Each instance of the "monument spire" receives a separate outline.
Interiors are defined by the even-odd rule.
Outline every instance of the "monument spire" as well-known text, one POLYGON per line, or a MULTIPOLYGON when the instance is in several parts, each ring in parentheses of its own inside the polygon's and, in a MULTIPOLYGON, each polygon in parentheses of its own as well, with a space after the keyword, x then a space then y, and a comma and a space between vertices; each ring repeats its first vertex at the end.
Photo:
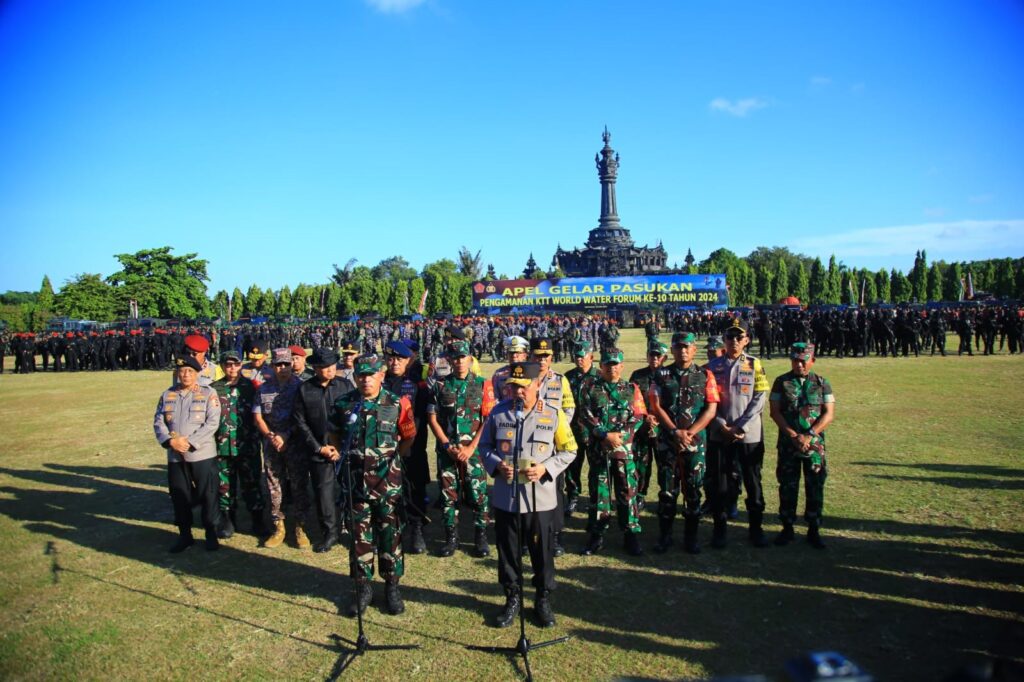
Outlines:
POLYGON ((601 186, 601 204, 599 225, 591 231, 588 246, 596 247, 605 246, 634 246, 628 230, 621 226, 617 210, 616 185, 620 157, 610 146, 611 136, 606 125, 602 135, 604 146, 595 156, 595 162, 601 186))

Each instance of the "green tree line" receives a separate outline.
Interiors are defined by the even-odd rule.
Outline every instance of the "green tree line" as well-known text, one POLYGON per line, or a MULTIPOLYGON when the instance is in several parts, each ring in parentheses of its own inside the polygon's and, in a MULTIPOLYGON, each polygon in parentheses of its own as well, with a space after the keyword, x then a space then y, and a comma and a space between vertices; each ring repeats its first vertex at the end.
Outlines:
MULTIPOLYGON (((221 290, 210 296, 206 261, 193 252, 179 256, 168 246, 115 256, 121 269, 105 277, 97 273, 81 273, 69 279, 56 292, 48 276, 44 276, 38 292, 9 291, 0 295, 0 317, 13 329, 42 330, 54 315, 108 322, 128 316, 132 300, 137 303, 139 316, 182 319, 217 318, 229 320, 255 316, 343 318, 373 312, 390 317, 416 312, 426 292, 424 313, 465 314, 472 306, 471 282, 481 279, 507 279, 507 275, 497 275, 492 265, 482 268, 481 255, 462 246, 455 259, 441 259, 416 270, 401 255, 387 258, 372 266, 361 265, 354 259, 326 274, 321 283, 300 283, 274 290, 254 283, 245 289, 221 290)), ((855 304, 863 302, 956 301, 961 297, 961 283, 970 276, 975 292, 987 292, 998 298, 1024 298, 1024 257, 948 263, 941 261, 928 262, 926 251, 918 251, 910 271, 853 268, 832 256, 827 263, 783 248, 760 246, 743 258, 722 247, 688 269, 693 274, 726 274, 732 305, 741 306, 775 302, 794 296, 802 303, 855 304)), ((563 276, 562 272, 536 269, 531 274, 536 277, 563 276)))

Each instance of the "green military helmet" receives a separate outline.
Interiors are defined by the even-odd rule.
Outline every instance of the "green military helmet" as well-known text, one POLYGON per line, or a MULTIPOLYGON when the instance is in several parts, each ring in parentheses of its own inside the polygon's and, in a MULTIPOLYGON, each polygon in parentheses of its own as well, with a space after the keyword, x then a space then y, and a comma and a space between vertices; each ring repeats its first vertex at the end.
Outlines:
POLYGON ((647 352, 648 356, 653 355, 662 356, 668 354, 668 346, 662 342, 653 339, 648 343, 647 352))
POLYGON ((446 351, 447 358, 457 358, 471 355, 471 350, 469 342, 464 340, 454 340, 448 344, 446 351))
POLYGON ((796 342, 791 345, 790 350, 790 358, 794 360, 801 360, 805 362, 811 361, 814 357, 815 346, 811 343, 803 342, 796 342))

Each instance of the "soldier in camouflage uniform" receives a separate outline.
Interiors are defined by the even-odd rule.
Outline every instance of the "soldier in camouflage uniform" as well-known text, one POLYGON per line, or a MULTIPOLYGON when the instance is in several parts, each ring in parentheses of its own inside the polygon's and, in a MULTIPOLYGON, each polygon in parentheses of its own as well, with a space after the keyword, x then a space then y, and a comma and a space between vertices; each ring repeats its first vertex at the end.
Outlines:
POLYGON ((374 571, 374 549, 377 553, 380 573, 386 584, 386 606, 389 613, 396 615, 405 611, 398 587, 404 568, 401 521, 403 481, 400 457, 408 456, 416 432, 411 403, 382 387, 385 367, 376 355, 363 355, 356 359, 355 366, 358 388, 336 400, 331 418, 331 443, 345 458, 351 484, 349 496, 353 521, 353 541, 349 571, 357 585, 357 599, 348 609, 351 616, 364 612, 372 599, 371 581, 374 571))
POLYGON ((437 472, 445 529, 445 542, 439 552, 439 556, 448 557, 453 555, 457 546, 458 511, 460 496, 473 513, 474 525, 474 548, 478 557, 489 556, 490 550, 486 536, 489 506, 487 487, 487 476, 477 449, 482 425, 495 403, 493 390, 489 381, 470 372, 471 350, 468 341, 452 341, 446 354, 452 367, 452 373, 436 382, 430 391, 427 407, 427 421, 436 439, 437 459, 437 472))
POLYGON ((780 512, 783 528, 774 543, 781 546, 792 542, 802 471, 805 481, 805 519, 808 524, 807 541, 817 549, 825 549, 820 533, 827 467, 824 431, 834 418, 834 398, 831 386, 827 379, 811 371, 814 361, 814 344, 799 342, 791 345, 790 354, 792 370, 775 379, 769 398, 771 416, 779 428, 777 474, 780 490, 780 512))
POLYGON ((671 350, 674 362, 655 371, 649 396, 650 408, 658 417, 660 428, 657 458, 659 491, 658 515, 660 536, 654 551, 663 553, 673 544, 672 529, 681 487, 684 499, 684 549, 693 555, 700 552, 697 536, 700 510, 701 488, 705 471, 706 426, 714 418, 719 398, 714 376, 693 362, 698 348, 695 333, 682 331, 673 334, 671 350))
POLYGON ((264 506, 260 486, 261 464, 258 433, 253 420, 252 409, 256 396, 256 389, 252 381, 240 375, 241 359, 236 350, 228 349, 221 353, 220 364, 225 376, 211 384, 221 402, 221 422, 215 437, 218 461, 219 481, 218 491, 221 521, 217 536, 222 539, 230 538, 235 531, 237 501, 239 490, 252 520, 254 533, 260 537, 266 533, 262 518, 264 506))
MULTIPOLYGON (((587 429, 580 423, 578 415, 574 413, 570 425, 578 446, 577 456, 564 471, 564 514, 567 519, 577 510, 578 498, 582 491, 581 477, 584 460, 589 459, 588 449, 589 443, 587 429)), ((598 379, 600 375, 593 362, 593 351, 589 341, 578 341, 572 348, 573 359, 576 366, 565 374, 575 403, 578 405, 588 382, 598 379)))
POLYGON ((638 513, 643 511, 657 449, 659 425, 656 416, 650 413, 649 404, 649 395, 654 373, 663 365, 668 353, 668 347, 660 341, 654 340, 648 343, 647 354, 648 365, 633 372, 628 381, 638 386, 644 398, 647 414, 639 431, 634 439, 633 452, 637 470, 637 503, 638 513))
POLYGON ((637 477, 633 449, 633 440, 643 423, 647 412, 639 387, 621 378, 623 355, 622 350, 612 347, 601 351, 600 378, 589 382, 581 394, 578 406, 579 421, 586 431, 593 446, 589 450, 589 468, 588 487, 590 494, 588 521, 589 539, 582 553, 587 556, 595 554, 603 548, 603 539, 611 518, 611 488, 614 488, 617 516, 620 529, 624 532, 624 547, 631 556, 639 556, 643 554, 639 541, 640 527, 636 502, 637 477))

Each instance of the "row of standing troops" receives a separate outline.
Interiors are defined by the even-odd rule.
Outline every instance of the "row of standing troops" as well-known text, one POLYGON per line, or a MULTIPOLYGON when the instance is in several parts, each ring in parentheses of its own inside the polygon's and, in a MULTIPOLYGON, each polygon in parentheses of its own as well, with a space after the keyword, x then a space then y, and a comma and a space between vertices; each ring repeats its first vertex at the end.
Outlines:
MULTIPOLYGON (((409 514, 410 551, 423 552, 422 525, 426 518, 426 472, 417 474, 411 447, 424 422, 413 414, 421 404, 437 441, 438 481, 442 498, 445 539, 439 554, 448 557, 455 549, 459 501, 473 509, 476 554, 486 556, 487 493, 486 474, 507 474, 500 452, 507 444, 490 413, 495 406, 489 388, 500 397, 534 388, 537 403, 555 418, 537 418, 534 429, 551 436, 546 459, 542 436, 532 471, 535 485, 556 491, 550 509, 532 509, 546 522, 527 538, 538 591, 536 609, 541 625, 554 623, 548 597, 553 586, 553 557, 560 552, 564 519, 576 510, 583 459, 590 462, 589 538, 583 553, 599 552, 612 513, 611 491, 629 552, 639 553, 639 482, 649 480, 652 458, 658 469, 660 535, 656 551, 668 550, 678 495, 684 495, 685 549, 697 552, 696 525, 705 466, 714 474, 732 470, 726 463, 705 465, 705 429, 714 417, 721 398, 713 374, 693 364, 696 340, 690 333, 673 335, 671 366, 659 367, 666 354, 662 345, 651 349, 649 367, 634 374, 635 383, 621 381, 622 353, 609 346, 602 351, 601 372, 593 372, 590 344, 581 342, 574 351, 577 367, 564 378, 550 369, 553 352, 547 338, 509 339, 506 348, 510 362, 488 382, 473 371, 469 345, 455 329, 446 354, 450 372, 426 382, 429 371, 409 371, 410 349, 400 342, 386 344, 387 373, 378 358, 367 356, 348 369, 359 385, 330 392, 337 366, 327 349, 315 351, 313 380, 299 389, 288 349, 274 351, 274 384, 265 380, 252 400, 252 415, 263 440, 264 472, 270 489, 272 531, 263 544, 279 545, 285 535, 281 493, 286 479, 296 507, 296 544, 309 546, 300 522, 308 511, 305 486, 312 475, 323 539, 316 548, 327 552, 336 541, 337 531, 331 527, 337 477, 336 463, 347 450, 358 474, 349 490, 356 519, 351 573, 360 584, 353 611, 367 608, 374 548, 386 583, 388 612, 402 612, 397 584, 403 570, 400 510, 409 514), (556 448, 555 426, 572 421, 572 429, 556 448), (370 377, 380 375, 377 393, 373 393, 370 377), (648 389, 639 387, 650 374, 648 389), (522 364, 531 354, 536 363, 522 364)), ((831 390, 823 379, 807 389, 807 377, 795 393, 783 383, 773 399, 788 404, 779 414, 786 427, 780 435, 780 482, 783 488, 783 543, 792 529, 800 471, 807 475, 809 540, 819 547, 818 528, 825 471, 823 433, 831 414, 831 390), (783 451, 806 466, 783 465, 783 451)), ((247 413, 241 389, 223 390, 220 403, 226 408, 216 438, 221 459, 256 462, 253 436, 244 434, 247 413)), ((499 577, 508 597, 496 624, 509 625, 522 600, 511 579, 517 574, 508 540, 512 525, 499 519, 499 577)), ((753 398, 768 388, 755 360, 745 355, 734 377, 738 392, 753 398)), ((760 515, 763 510, 757 461, 756 493, 748 489, 752 541, 761 546, 760 515)), ((718 418, 729 445, 742 444, 756 430, 748 417, 742 428, 718 418)), ((716 547, 724 543, 723 486, 712 486, 716 547)), ((254 518, 259 518, 258 486, 251 484, 255 466, 249 466, 247 503, 254 518)), ((502 488, 504 512, 512 513, 506 482, 503 475, 495 477, 495 491, 502 488)), ((745 483, 754 479, 752 458, 742 453, 745 483)), ((729 458, 725 442, 711 457, 712 464, 729 458)), ((207 540, 223 531, 222 520, 207 527, 207 540)), ((230 481, 247 467, 238 466, 225 477, 230 481)), ((221 365, 241 365, 233 353, 221 365)), ((241 375, 232 385, 245 387, 247 379, 241 375)))

